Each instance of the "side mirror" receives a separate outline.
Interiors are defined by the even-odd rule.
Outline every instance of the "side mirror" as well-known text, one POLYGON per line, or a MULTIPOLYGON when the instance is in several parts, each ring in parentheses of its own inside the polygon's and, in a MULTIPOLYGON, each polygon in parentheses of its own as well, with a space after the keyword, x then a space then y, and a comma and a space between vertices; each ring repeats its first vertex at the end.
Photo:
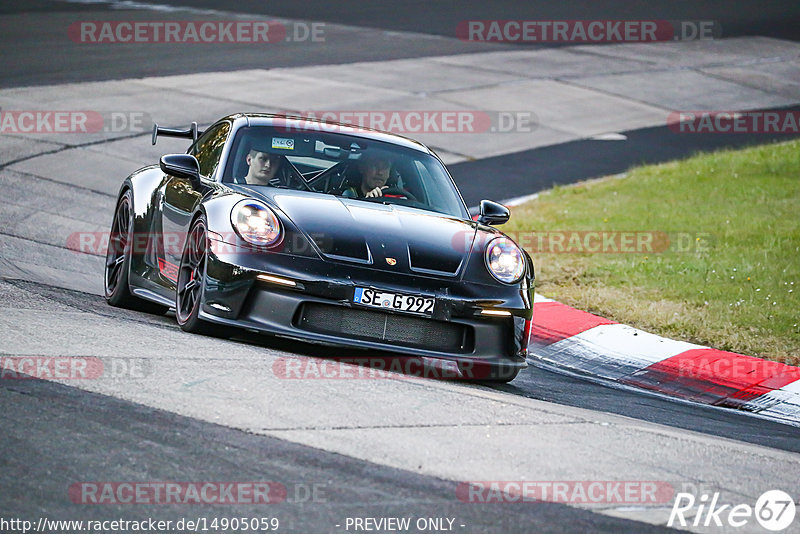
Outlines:
POLYGON ((192 181, 192 183, 199 183, 200 175, 199 164, 195 156, 188 154, 170 154, 160 157, 160 168, 166 174, 180 178, 186 178, 192 181))
POLYGON ((480 203, 480 209, 479 216, 477 220, 479 223, 487 225, 500 225, 506 223, 510 217, 510 212, 508 208, 501 204, 488 200, 482 200, 480 203))

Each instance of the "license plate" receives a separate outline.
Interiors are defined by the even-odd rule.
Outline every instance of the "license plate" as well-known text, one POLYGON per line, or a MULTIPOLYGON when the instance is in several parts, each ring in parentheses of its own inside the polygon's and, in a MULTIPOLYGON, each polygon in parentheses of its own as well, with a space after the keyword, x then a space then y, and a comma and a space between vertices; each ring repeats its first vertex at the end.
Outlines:
POLYGON ((402 294, 366 288, 355 288, 353 303, 373 307, 397 311, 416 313, 432 316, 435 300, 435 298, 415 295, 402 294))

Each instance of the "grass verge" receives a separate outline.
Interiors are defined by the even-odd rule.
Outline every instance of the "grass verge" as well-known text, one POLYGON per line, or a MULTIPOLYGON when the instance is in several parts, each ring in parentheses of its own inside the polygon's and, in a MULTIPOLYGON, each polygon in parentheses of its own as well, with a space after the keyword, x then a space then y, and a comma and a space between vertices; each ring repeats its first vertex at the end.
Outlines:
POLYGON ((537 269, 537 292, 565 303, 660 335, 800 366, 800 149, 800 140, 739 150, 700 154, 686 160, 636 168, 620 177, 611 177, 546 191, 536 199, 514 209, 511 221, 502 228, 530 252, 537 269))

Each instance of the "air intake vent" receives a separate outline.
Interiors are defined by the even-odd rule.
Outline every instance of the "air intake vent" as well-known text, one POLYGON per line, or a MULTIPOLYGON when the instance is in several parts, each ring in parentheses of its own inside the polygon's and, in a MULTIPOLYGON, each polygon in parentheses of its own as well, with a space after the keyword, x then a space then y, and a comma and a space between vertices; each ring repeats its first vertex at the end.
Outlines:
POLYGON ((464 353, 473 351, 474 339, 472 328, 464 325, 404 315, 315 303, 307 303, 302 306, 296 327, 319 333, 351 337, 363 340, 401 345, 409 347, 435 351, 464 353))
POLYGON ((441 251, 427 251, 423 249, 419 249, 409 246, 409 250, 410 266, 412 271, 428 272, 437 274, 450 275, 456 276, 463 260, 463 255, 446 254, 441 251))

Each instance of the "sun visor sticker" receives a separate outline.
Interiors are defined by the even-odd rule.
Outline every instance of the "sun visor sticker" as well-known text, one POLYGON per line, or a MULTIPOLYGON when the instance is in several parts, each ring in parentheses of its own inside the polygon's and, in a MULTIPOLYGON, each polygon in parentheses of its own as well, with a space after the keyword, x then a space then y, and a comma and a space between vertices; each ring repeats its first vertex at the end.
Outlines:
POLYGON ((281 137, 273 136, 271 139, 271 152, 276 153, 280 153, 288 155, 305 156, 311 156, 314 152, 314 144, 312 140, 308 139, 288 137, 281 137))
POLYGON ((315 144, 313 140, 309 138, 299 137, 279 136, 259 137, 257 138, 250 138, 245 141, 245 146, 257 151, 267 153, 290 155, 305 157, 313 156, 315 144))
POLYGON ((295 147, 294 139, 290 138, 276 137, 272 137, 272 149, 290 150, 293 151, 295 147))

